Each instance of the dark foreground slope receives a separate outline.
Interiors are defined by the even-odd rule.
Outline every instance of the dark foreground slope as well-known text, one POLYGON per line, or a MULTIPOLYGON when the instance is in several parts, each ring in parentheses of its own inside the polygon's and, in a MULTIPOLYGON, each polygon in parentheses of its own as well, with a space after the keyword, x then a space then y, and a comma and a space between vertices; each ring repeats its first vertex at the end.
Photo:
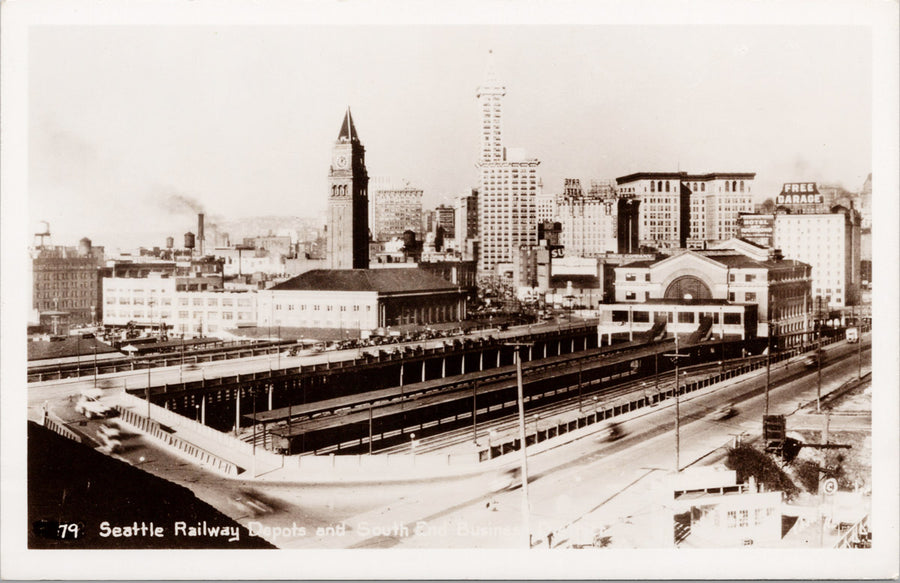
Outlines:
POLYGON ((194 496, 191 491, 74 442, 33 423, 28 425, 28 546, 34 549, 60 548, 83 549, 259 549, 275 547, 263 539, 250 535, 247 529, 194 496))

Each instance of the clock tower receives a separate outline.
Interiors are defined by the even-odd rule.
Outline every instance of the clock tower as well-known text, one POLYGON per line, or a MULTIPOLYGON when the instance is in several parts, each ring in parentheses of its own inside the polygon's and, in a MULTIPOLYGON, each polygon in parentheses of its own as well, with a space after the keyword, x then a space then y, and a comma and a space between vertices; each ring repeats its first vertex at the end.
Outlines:
POLYGON ((345 115, 338 138, 333 148, 332 161, 329 174, 329 194, 327 234, 327 255, 331 269, 365 269, 369 268, 368 247, 368 177, 365 165, 365 149, 359 139, 348 107, 345 115))

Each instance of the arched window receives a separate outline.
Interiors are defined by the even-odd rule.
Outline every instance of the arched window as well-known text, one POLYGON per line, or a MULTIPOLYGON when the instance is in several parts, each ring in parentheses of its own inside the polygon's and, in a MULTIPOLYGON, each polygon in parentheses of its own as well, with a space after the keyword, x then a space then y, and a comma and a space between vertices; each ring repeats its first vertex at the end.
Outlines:
POLYGON ((669 192, 670 190, 670 182, 668 181, 666 181, 665 188, 666 192, 669 192))
POLYGON ((659 192, 662 192, 662 181, 659 181, 658 184, 657 188, 659 192))
POLYGON ((729 192, 729 186, 730 184, 727 180, 725 183, 725 192, 729 192))
POLYGON ((737 181, 733 181, 732 184, 732 192, 737 192, 737 181))
POLYGON ((740 192, 744 192, 744 180, 740 181, 740 192))
POLYGON ((655 192, 656 190, 656 183, 652 181, 651 182, 651 192, 655 192))
POLYGON ((701 183, 701 191, 705 192, 705 185, 706 187, 705 183, 701 183))

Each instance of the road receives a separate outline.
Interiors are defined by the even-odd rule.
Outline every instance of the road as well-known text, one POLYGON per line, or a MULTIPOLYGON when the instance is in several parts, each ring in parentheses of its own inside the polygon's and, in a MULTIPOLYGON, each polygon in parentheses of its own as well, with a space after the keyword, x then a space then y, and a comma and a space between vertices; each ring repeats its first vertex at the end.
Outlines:
MULTIPOLYGON (((358 358, 367 352, 375 354, 380 350, 392 351, 398 348, 421 346, 427 349, 441 347, 446 340, 491 336, 505 338, 530 332, 548 331, 560 329, 558 324, 538 324, 530 326, 517 326, 505 331, 495 329, 481 330, 462 336, 352 349, 328 351, 308 355, 288 356, 284 354, 265 355, 180 366, 164 367, 104 374, 97 377, 98 386, 112 389, 137 388, 202 380, 235 375, 351 360, 358 358)), ((78 394, 84 388, 94 387, 95 382, 93 376, 28 383, 28 407, 35 407, 47 400, 59 399, 78 394)), ((581 321, 576 320, 566 324, 562 327, 582 325, 581 321)))
MULTIPOLYGON (((191 488, 199 497, 252 529, 269 529, 259 533, 281 548, 521 548, 524 544, 520 488, 491 493, 510 484, 510 476, 501 470, 467 478, 424 482, 332 485, 309 485, 229 480, 197 468, 157 449, 153 443, 138 442, 128 460, 143 456, 142 468, 191 488)), ((648 501, 625 487, 638 483, 657 493, 666 491, 666 476, 674 466, 675 448, 672 404, 644 412, 623 424, 627 436, 610 444, 590 437, 529 458, 530 531, 538 544, 546 545, 545 535, 573 522, 571 529, 559 533, 555 542, 590 539, 598 528, 646 512, 648 501)), ((732 380, 719 389, 691 394, 681 400, 681 467, 724 445, 740 434, 759 434, 765 402, 761 390, 764 372, 746 380, 732 380), (740 414, 725 421, 716 420, 713 413, 719 406, 736 402, 740 414)), ((770 412, 789 414, 816 396, 816 371, 808 371, 805 376, 770 390, 770 412)), ((831 348, 828 365, 822 369, 823 386, 832 386, 856 375, 856 347, 842 345, 831 348)), ((667 546, 671 521, 643 533, 635 546, 667 546)), ((870 349, 863 350, 864 371, 869 370, 870 349)), ((785 372, 782 364, 773 371, 773 380, 785 372)), ((789 373, 802 370, 802 365, 794 364, 789 373)))

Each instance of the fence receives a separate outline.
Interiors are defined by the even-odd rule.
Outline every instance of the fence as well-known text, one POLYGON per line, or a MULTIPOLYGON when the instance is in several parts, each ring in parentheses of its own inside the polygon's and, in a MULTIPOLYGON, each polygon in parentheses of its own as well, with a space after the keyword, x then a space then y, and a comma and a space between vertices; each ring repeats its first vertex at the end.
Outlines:
POLYGON ((836 543, 833 548, 871 548, 871 533, 869 529, 869 515, 867 514, 844 533, 836 543))
POLYGON ((51 417, 48 412, 42 415, 42 425, 60 435, 79 443, 83 442, 82 437, 69 429, 61 422, 51 417))
POLYGON ((357 469, 362 470, 393 469, 397 470, 410 469, 435 469, 465 466, 475 467, 479 461, 477 453, 469 454, 446 454, 442 455, 424 454, 419 455, 411 454, 339 455, 331 454, 326 456, 304 455, 298 456, 298 465, 300 469, 312 471, 321 470, 344 470, 357 469))
POLYGON ((116 408, 120 414, 120 418, 123 422, 133 426, 153 437, 195 458, 201 463, 229 475, 237 475, 242 471, 235 464, 182 439, 167 431, 157 422, 142 416, 132 410, 118 404, 116 408))
MULTIPOLYGON (((603 408, 567 421, 526 434, 526 447, 538 444, 552 438, 558 437, 584 427, 648 406, 654 405, 675 396, 675 387, 660 392, 603 408)), ((752 361, 747 361, 735 368, 728 369, 709 377, 684 384, 679 387, 679 395, 684 395, 765 367, 767 359, 758 357, 752 361)), ((520 447, 520 438, 516 438, 491 445, 486 449, 481 450, 477 453, 479 461, 486 461, 508 453, 518 451, 520 447)), ((794 348, 770 356, 770 365, 793 358, 802 353, 801 348, 794 348)), ((822 340, 818 346, 836 343, 844 338, 835 337, 822 340)))

